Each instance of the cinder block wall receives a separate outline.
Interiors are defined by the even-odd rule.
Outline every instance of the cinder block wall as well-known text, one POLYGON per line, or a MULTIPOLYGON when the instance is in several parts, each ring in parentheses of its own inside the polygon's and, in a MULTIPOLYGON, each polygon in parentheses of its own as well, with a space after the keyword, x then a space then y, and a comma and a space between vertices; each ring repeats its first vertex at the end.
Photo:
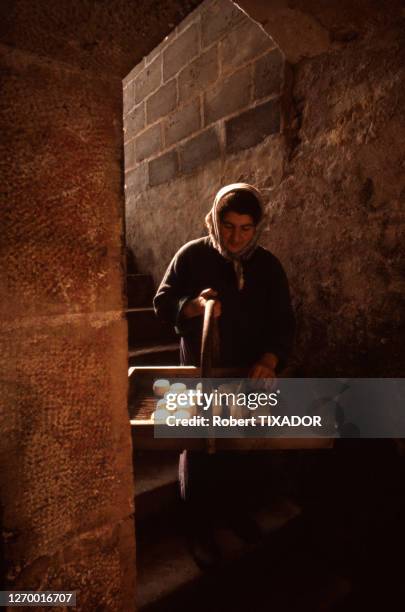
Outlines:
POLYGON ((271 174, 278 171, 279 163, 271 163, 271 155, 262 152, 266 141, 274 154, 279 151, 282 120, 280 97, 284 80, 284 59, 268 35, 229 0, 207 0, 185 19, 156 49, 131 71, 124 81, 124 123, 127 241, 134 251, 140 269, 152 273, 157 283, 175 250, 185 241, 203 234, 203 218, 217 189, 225 182, 248 179, 266 188, 272 185, 271 174), (258 148, 255 161, 246 162, 246 151, 258 148), (266 167, 266 177, 261 181, 254 168, 262 168, 266 167))

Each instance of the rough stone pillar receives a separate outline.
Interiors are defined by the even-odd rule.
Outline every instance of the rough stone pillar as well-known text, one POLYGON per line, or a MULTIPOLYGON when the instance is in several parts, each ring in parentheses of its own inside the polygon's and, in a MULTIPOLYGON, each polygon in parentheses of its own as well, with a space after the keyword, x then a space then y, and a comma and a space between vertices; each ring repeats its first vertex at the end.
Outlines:
POLYGON ((2 543, 9 589, 60 589, 77 591, 78 610, 131 610, 134 606, 135 548, 133 522, 133 485, 129 423, 126 410, 127 372, 127 329, 123 314, 123 205, 121 171, 121 81, 95 76, 62 63, 3 46, 1 50, 2 89, 1 156, 3 166, 1 220, 1 342, 0 355, 1 389, 0 459, 1 471, 2 543))

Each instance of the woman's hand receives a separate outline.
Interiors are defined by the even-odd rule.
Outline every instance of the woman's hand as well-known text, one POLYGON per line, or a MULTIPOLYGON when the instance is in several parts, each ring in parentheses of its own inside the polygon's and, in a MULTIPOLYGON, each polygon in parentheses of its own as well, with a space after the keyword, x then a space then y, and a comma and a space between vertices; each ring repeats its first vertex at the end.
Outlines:
MULTIPOLYGON (((182 311, 185 318, 191 318, 204 315, 205 308, 206 304, 209 299, 214 299, 218 294, 218 292, 211 288, 207 288, 202 291, 197 297, 191 300, 187 301, 183 307, 182 311)), ((221 316, 221 303, 219 300, 215 300, 213 314, 215 318, 221 316)))

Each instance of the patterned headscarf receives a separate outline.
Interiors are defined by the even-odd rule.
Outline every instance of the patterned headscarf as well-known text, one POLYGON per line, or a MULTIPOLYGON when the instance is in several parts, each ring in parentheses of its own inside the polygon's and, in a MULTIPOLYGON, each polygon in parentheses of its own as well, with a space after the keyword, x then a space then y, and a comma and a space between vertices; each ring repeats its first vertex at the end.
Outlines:
POLYGON ((264 204, 261 193, 254 187, 246 183, 235 183, 222 187, 216 194, 212 208, 205 218, 205 220, 209 233, 211 244, 223 257, 233 262, 234 267, 238 282, 238 286, 239 290, 243 289, 244 281, 242 261, 248 259, 253 253, 257 246, 258 241, 264 225, 265 219, 264 204), (261 210, 261 218, 256 226, 254 235, 251 240, 242 250, 237 253, 230 253, 224 246, 221 239, 220 230, 220 221, 221 203, 225 195, 245 190, 253 194, 259 203, 261 210))

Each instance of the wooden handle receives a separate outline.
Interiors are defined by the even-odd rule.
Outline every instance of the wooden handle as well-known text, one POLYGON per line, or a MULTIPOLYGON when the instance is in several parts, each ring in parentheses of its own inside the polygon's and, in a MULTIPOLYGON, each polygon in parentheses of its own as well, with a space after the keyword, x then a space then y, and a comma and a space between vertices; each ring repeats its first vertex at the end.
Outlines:
MULTIPOLYGON (((219 337, 217 323, 214 317, 214 310, 215 300, 208 299, 205 308, 203 325, 200 363, 201 365, 201 378, 210 378, 212 374, 213 365, 216 365, 217 354, 219 350, 219 337)), ((206 449, 209 454, 215 453, 216 447, 215 438, 208 438, 205 440, 206 444, 206 449)), ((211 384, 207 381, 203 381, 203 390, 207 392, 212 392, 211 384)))
POLYGON ((206 303, 204 315, 201 350, 201 356, 200 360, 201 370, 201 377, 210 377, 212 373, 213 362, 216 355, 214 355, 215 351, 215 326, 214 311, 215 299, 209 299, 206 303))

